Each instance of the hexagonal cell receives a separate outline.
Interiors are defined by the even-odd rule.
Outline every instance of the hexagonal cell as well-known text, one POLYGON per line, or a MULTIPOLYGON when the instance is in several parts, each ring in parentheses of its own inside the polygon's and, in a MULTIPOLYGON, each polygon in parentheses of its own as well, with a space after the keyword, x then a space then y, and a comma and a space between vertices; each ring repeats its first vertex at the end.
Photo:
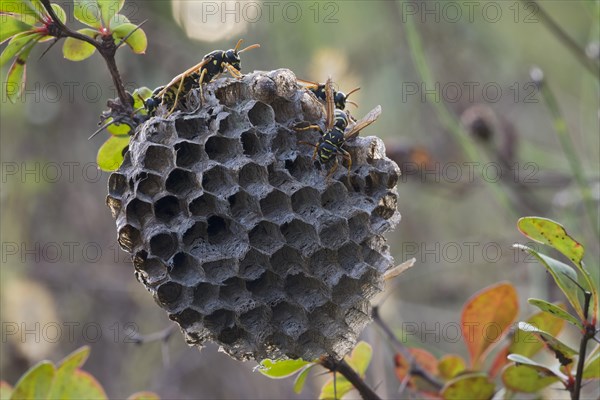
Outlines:
POLYGON ((182 311, 171 315, 171 319, 178 323, 182 328, 186 329, 190 327, 195 323, 202 321, 202 317, 200 313, 192 308, 187 308, 182 311))
POLYGON ((397 208, 397 195, 392 192, 388 192, 385 196, 380 199, 377 206, 373 212, 384 219, 388 219, 393 216, 397 208))
POLYGON ((236 276, 238 272, 238 261, 233 259, 224 259, 219 261, 204 263, 202 266, 206 274, 207 281, 215 285, 220 285, 225 281, 231 278, 236 276))
MULTIPOLYGON (((266 336, 271 333, 272 329, 269 323, 271 319, 272 313, 268 307, 263 306, 259 306, 245 312, 239 316, 239 320, 244 329, 256 335, 266 336)), ((260 344, 262 341, 259 341, 260 344)))
POLYGON ((193 139, 197 137, 206 132, 206 123, 203 119, 199 118, 194 118, 186 119, 178 118, 175 122, 175 127, 177 134, 180 138, 189 139, 193 139))
POLYGON ((329 302, 312 310, 309 315, 308 318, 311 322, 313 326, 319 326, 319 336, 325 337, 322 340, 326 338, 336 338, 346 334, 347 328, 343 323, 338 320, 338 318, 340 311, 338 307, 330 302, 329 302))
POLYGON ((141 244, 141 235, 140 231, 131 225, 127 224, 119 229, 118 234, 118 242, 122 249, 130 253, 134 252, 135 248, 141 244))
POLYGON ((284 99, 275 99, 271 105, 275 113, 275 120, 279 123, 283 124, 288 123, 290 119, 297 118, 298 112, 298 106, 293 102, 288 101, 284 99))
POLYGON ((296 157, 297 149, 297 141, 296 136, 293 131, 286 129, 280 129, 272 140, 271 143, 271 151, 275 154, 277 159, 285 159, 287 160, 296 157))
POLYGON ((378 171, 377 169, 371 169, 368 174, 365 178, 365 193, 369 196, 375 196, 378 192, 387 190, 387 182, 389 178, 388 174, 382 171, 378 171))
POLYGON ((191 192, 199 188, 199 185, 195 173, 187 170, 176 168, 169 175, 166 181, 166 189, 170 192, 177 195, 181 196, 185 196, 191 192))
POLYGON ((347 241, 349 236, 349 229, 346 220, 332 215, 324 216, 320 219, 319 236, 322 245, 333 249, 337 248, 347 241))
POLYGON ((273 255, 271 259, 274 272, 283 278, 290 274, 297 274, 305 271, 305 261, 299 251, 285 244, 281 249, 277 250, 273 255))
POLYGON ((110 175, 108 182, 108 192, 111 197, 119 198, 127 191, 128 187, 127 183, 127 179, 124 175, 115 172, 110 175))
POLYGON ((335 182, 331 184, 321 196, 321 203, 324 208, 331 211, 335 211, 343 209, 346 205, 348 197, 347 189, 341 182, 335 182))
POLYGON ((203 323, 206 328, 215 335, 219 335, 223 330, 235 326, 235 314, 229 310, 219 309, 208 315, 205 317, 203 323))
POLYGON ((229 204, 224 200, 212 194, 208 193, 205 193, 191 201, 188 207, 191 214, 195 216, 201 216, 205 217, 212 214, 225 214, 225 215, 229 213, 229 204))
POLYGON ((221 305, 218 299, 219 295, 220 287, 209 283, 200 283, 196 285, 193 294, 193 302, 192 304, 204 313, 211 313, 219 307, 222 306, 221 305))
POLYGON ((248 97, 248 90, 247 85, 244 85, 237 81, 233 81, 229 85, 218 87, 214 92, 215 97, 220 101, 220 103, 229 107, 236 105, 241 99, 248 97))
POLYGON ((182 237, 182 241, 186 246, 190 247, 196 244, 200 241, 206 240, 208 239, 208 235, 207 231, 208 227, 208 222, 201 220, 195 222, 192 226, 185 231, 182 237))
POLYGON ((107 196, 106 201, 107 206, 109 207, 111 211, 111 215, 116 219, 121 211, 122 205, 121 201, 117 199, 110 196, 107 196))
POLYGON ((145 284, 152 286, 159 282, 162 282, 167 275, 167 267, 161 260, 153 257, 148 257, 147 251, 143 250, 137 253, 133 258, 134 269, 144 275, 145 284))
POLYGON ((228 198, 231 211, 233 217, 242 224, 248 227, 253 226, 257 220, 261 218, 261 214, 259 204, 255 197, 252 196, 243 190, 241 190, 228 198))
POLYGON ((303 333, 309 328, 309 323, 305 311, 298 307, 285 302, 283 302, 272 308, 273 315, 272 318, 272 322, 277 325, 284 334, 294 339, 298 339, 302 333, 303 333))
POLYGON ((322 249, 318 251, 310 258, 308 263, 310 271, 313 275, 319 278, 329 286, 335 285, 343 275, 343 271, 339 265, 337 257, 338 257, 337 252, 329 249, 322 249))
POLYGON ((290 275, 286 277, 284 288, 287 294, 298 304, 302 306, 305 310, 309 312, 322 305, 328 302, 329 298, 328 290, 317 280, 302 274, 290 275))
POLYGON ((125 209, 125 213, 128 221, 132 222, 139 226, 143 226, 152 216, 152 206, 150 203, 134 198, 127 205, 125 209))
POLYGON ((222 197, 227 197, 237 191, 236 177, 233 176, 231 171, 222 166, 217 165, 203 173, 202 183, 202 187, 205 191, 213 193, 222 197))
POLYGON ((240 115, 234 112, 221 112, 217 117, 216 123, 217 125, 215 130, 220 134, 227 137, 231 136, 235 136, 239 130, 247 129, 251 126, 245 115, 240 115))
POLYGON ((259 128, 263 128, 272 124, 273 124, 275 117, 273 109, 268 105, 257 100, 248 112, 248 116, 250 123, 254 126, 259 128))
POLYGON ((312 254, 319 246, 319 238, 315 229, 313 226, 299 219, 296 218, 291 221, 282 225, 281 228, 281 232, 284 236, 287 242, 287 244, 303 253, 305 255, 312 254))
POLYGON ((161 232, 155 234, 150 238, 149 243, 150 252, 151 254, 160 258, 165 261, 172 257, 175 252, 177 248, 177 240, 174 234, 167 232, 161 232))
POLYGON ((349 233, 350 239, 358 243, 362 242, 370 233, 370 215, 362 210, 356 210, 354 214, 348 221, 349 229, 349 233))
POLYGON ((173 164, 173 149, 166 146, 158 145, 149 145, 146 150, 142 160, 142 165, 147 169, 155 171, 159 173, 164 173, 168 169, 172 168, 173 164))
POLYGON ((217 335, 217 340, 222 343, 230 346, 231 348, 236 349, 234 353, 238 353, 240 350, 237 349, 236 343, 242 342, 246 341, 247 334, 240 326, 234 325, 235 326, 228 327, 222 330, 218 336, 217 335))
POLYGON ((176 166, 184 168, 190 168, 195 164, 199 162, 203 161, 207 159, 207 155, 199 144, 191 142, 186 141, 182 141, 174 145, 174 147, 176 154, 176 166))
POLYGON ((264 145, 253 129, 242 132, 240 138, 244 154, 249 157, 253 158, 264 155, 267 152, 264 145))
POLYGON ((179 252, 173 257, 172 264, 169 272, 172 279, 187 286, 194 286, 197 284, 206 280, 205 272, 200 265, 200 261, 189 254, 184 252, 179 252))
POLYGON ((250 245, 264 252, 271 254, 279 248, 285 243, 285 239, 279 230, 278 226, 268 221, 261 221, 249 234, 250 245))
POLYGON ((255 249, 251 249, 244 257, 241 261, 239 267, 239 271, 238 275, 242 278, 248 280, 254 280, 259 278, 266 270, 271 268, 269 260, 269 256, 255 249))
POLYGON ((277 275, 270 271, 266 271, 258 278, 254 280, 246 282, 246 288, 257 298, 263 301, 269 306, 273 306, 279 303, 285 299, 286 295, 283 290, 283 282, 277 275))
POLYGON ((315 181, 314 176, 320 172, 317 168, 319 164, 315 161, 308 157, 299 157, 301 156, 290 159, 286 159, 284 164, 285 168, 289 173, 292 177, 301 182, 307 183, 315 181))
POLYGON ((164 222, 169 222, 176 218, 181 212, 181 207, 179 199, 177 197, 169 195, 161 198, 154 203, 154 214, 156 218, 164 222))
POLYGON ((269 177, 268 178, 269 182, 272 186, 277 188, 285 193, 291 194, 301 188, 302 184, 289 174, 288 170, 282 169, 278 169, 274 163, 268 166, 269 177))
POLYGON ((246 312, 256 307, 257 306, 256 302, 252 297, 251 293, 247 291, 244 280, 236 277, 233 277, 224 282, 224 286, 220 290, 220 299, 225 306, 226 307, 234 311, 238 314, 246 312))
POLYGON ((238 154, 242 153, 242 147, 240 141, 236 139, 219 136, 212 136, 205 142, 205 150, 210 160, 214 160, 220 163, 224 163, 234 158, 238 154))
POLYGON ((179 301, 182 296, 183 286, 177 283, 173 282, 166 282, 158 287, 156 293, 158 301, 164 306, 172 304, 179 301))
POLYGON ((232 228, 233 222, 229 217, 223 216, 213 215, 208 218, 207 222, 208 226, 207 225, 208 242, 212 244, 219 244, 230 240, 234 233, 232 228))
POLYGON ((292 209, 303 217, 312 219, 320 214, 321 204, 320 195, 318 191, 312 187, 304 187, 294 193, 291 198, 292 209))
POLYGON ((332 297, 333 302, 343 309, 347 309, 355 303, 360 301, 363 295, 361 289, 362 284, 360 280, 356 280, 347 276, 343 276, 335 287, 333 288, 332 297))
POLYGON ((272 188, 268 182, 268 173, 266 168, 255 163, 251 162, 245 165, 240 169, 239 176, 239 184, 250 193, 255 196, 261 197, 272 188))
POLYGON ((377 270, 383 272, 389 268, 390 263, 389 259, 385 257, 377 251, 369 247, 372 245, 367 245, 364 243, 361 244, 363 257, 364 261, 377 270))
POLYGON ((141 197, 144 197, 150 200, 158 193, 163 189, 163 178, 159 175, 143 172, 140 176, 140 178, 137 182, 136 194, 141 197))
POLYGON ((267 196, 260 200, 260 207, 262 212, 264 216, 269 218, 273 220, 283 218, 289 216, 291 210, 291 204, 289 196, 279 190, 275 189, 267 195, 267 196))

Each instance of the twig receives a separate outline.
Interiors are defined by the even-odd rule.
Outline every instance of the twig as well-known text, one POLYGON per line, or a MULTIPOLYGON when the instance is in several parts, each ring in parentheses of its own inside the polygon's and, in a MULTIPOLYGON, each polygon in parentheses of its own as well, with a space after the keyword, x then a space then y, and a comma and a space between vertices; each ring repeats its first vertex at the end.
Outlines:
POLYGON ((386 335, 392 342, 395 345, 396 349, 409 364, 410 365, 409 374, 420 377, 426 381, 435 388, 440 389, 443 387, 443 383, 436 378, 418 364, 405 346, 397 338, 391 330, 380 317, 379 312, 379 306, 374 306, 372 312, 372 316, 375 323, 383 330, 386 335))
POLYGON ((117 48, 112 37, 105 38, 100 42, 78 32, 73 31, 69 28, 59 19, 51 6, 50 0, 40 0, 46 10, 51 18, 55 27, 57 28, 58 32, 52 32, 53 35, 59 39, 65 37, 71 37, 86 42, 95 47, 104 59, 106 63, 112 78, 120 100, 123 106, 133 109, 133 103, 129 95, 127 96, 121 77, 116 64, 115 57, 117 48))
POLYGON ((591 59, 587 57, 586 53, 546 12, 535 0, 521 0, 526 4, 532 4, 537 15, 540 19, 547 27, 565 46, 576 58, 580 63, 583 66, 598 79, 600 79, 600 64, 595 63, 591 59))
POLYGON ((164 329, 160 331, 152 333, 145 335, 143 335, 136 333, 132 338, 135 344, 143 344, 152 342, 156 341, 160 341, 164 342, 168 341, 171 336, 175 330, 176 324, 171 324, 164 329))
POLYGON ((348 380, 357 390, 363 399, 368 400, 380 400, 381 398, 377 395, 345 360, 336 361, 332 356, 324 356, 319 361, 320 365, 334 373, 338 372, 348 380))
POLYGON ((586 351, 588 341, 594 337, 596 333, 595 325, 594 326, 588 322, 590 301, 592 297, 591 292, 585 290, 584 295, 584 331, 580 341, 579 356, 576 372, 576 377, 575 384, 571 393, 572 400, 580 400, 580 393, 582 386, 582 377, 584 368, 586 351))

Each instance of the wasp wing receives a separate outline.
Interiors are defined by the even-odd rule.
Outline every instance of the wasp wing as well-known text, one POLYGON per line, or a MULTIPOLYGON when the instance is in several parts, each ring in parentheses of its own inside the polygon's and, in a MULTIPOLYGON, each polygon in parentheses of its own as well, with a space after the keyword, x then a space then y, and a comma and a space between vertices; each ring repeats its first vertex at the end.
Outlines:
POLYGON ((181 81, 195 72, 200 71, 208 62, 212 61, 212 57, 206 57, 202 61, 173 78, 168 84, 164 86, 162 90, 157 94, 157 97, 161 97, 174 85, 179 85, 181 81))
POLYGON ((379 105, 372 110, 364 117, 347 128, 344 134, 344 139, 345 141, 353 138, 357 136, 361 130, 368 126, 377 120, 380 115, 382 111, 381 106, 379 105))
POLYGON ((319 84, 320 83, 305 80, 297 78, 297 82, 301 84, 307 88, 312 89, 318 88, 319 84))
POLYGON ((326 101, 325 107, 326 109, 326 122, 325 124, 326 132, 332 131, 335 121, 335 106, 333 92, 333 87, 332 89, 333 83, 331 77, 329 77, 325 85, 326 101))

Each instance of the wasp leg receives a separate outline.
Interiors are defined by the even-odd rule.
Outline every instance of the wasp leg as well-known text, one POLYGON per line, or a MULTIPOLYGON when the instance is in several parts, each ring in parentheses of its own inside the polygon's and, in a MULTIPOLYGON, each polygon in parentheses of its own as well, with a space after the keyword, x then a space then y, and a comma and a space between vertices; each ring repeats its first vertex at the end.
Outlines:
POLYGON ((228 70, 231 75, 236 78, 239 79, 244 76, 240 72, 229 64, 228 63, 224 63, 224 65, 228 70))
POLYGON ((338 159, 336 155, 335 159, 334 164, 329 171, 326 177, 326 179, 330 179, 333 174, 334 174, 338 167, 338 159))
POLYGON ((201 104, 205 103, 204 98, 202 84, 206 75, 207 71, 205 68, 202 68, 202 71, 198 80, 199 90, 200 88, 200 94, 201 104))
POLYGON ((177 90, 173 106, 172 107, 169 112, 168 111, 167 117, 173 113, 178 103, 179 95, 182 89, 184 83, 184 79, 186 79, 182 77, 180 81, 180 83, 177 90))
MULTIPOLYGON (((340 152, 343 158, 348 161, 348 174, 350 174, 352 166, 352 159, 350 153, 349 153, 345 150, 342 148, 340 148, 340 152)), ((336 161, 337 163, 337 159, 336 157, 336 161)))
POLYGON ((322 129, 317 125, 309 125, 309 126, 301 128, 294 128, 294 130, 299 131, 303 131, 313 129, 318 130, 322 129))

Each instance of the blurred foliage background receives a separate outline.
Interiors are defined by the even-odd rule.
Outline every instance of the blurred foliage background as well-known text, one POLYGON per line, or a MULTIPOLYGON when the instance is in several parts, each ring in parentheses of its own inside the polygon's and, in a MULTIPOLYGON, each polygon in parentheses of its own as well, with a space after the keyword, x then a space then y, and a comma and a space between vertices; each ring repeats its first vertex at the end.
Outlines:
MULTIPOLYGON (((330 73, 341 91, 362 87, 352 98, 360 105, 351 112, 359 118, 379 103, 383 108, 382 118, 362 134, 381 136, 404 173, 398 186, 401 223, 388 240, 397 263, 415 256, 416 266, 388 284, 388 295, 382 308, 384 319, 412 345, 424 347, 437 355, 449 352, 466 353, 455 333, 461 306, 472 293, 493 282, 509 280, 520 289, 523 316, 535 311, 525 303, 528 296, 559 300, 540 267, 509 247, 522 239, 516 229, 516 219, 524 215, 546 216, 560 222, 587 247, 587 263, 598 278, 598 241, 556 134, 553 119, 530 76, 531 66, 538 66, 557 97, 579 160, 592 191, 597 212, 600 150, 598 81, 541 21, 537 9, 519 1, 423 2, 367 1, 279 2, 127 1, 123 12, 136 24, 148 19, 144 27, 150 43, 146 54, 138 57, 125 48, 118 56, 118 65, 129 90, 140 86, 157 87, 195 63, 211 50, 232 48, 239 37, 263 47, 242 55, 243 71, 290 68, 302 79, 324 82, 330 73), (435 109, 448 108, 452 117, 478 129, 461 131, 482 158, 471 160, 435 109), (424 82, 407 39, 407 19, 412 17, 423 48, 422 55, 436 85, 424 82)), ((94 155, 106 136, 100 135, 88 142, 108 98, 116 97, 109 75, 98 54, 81 63, 65 61, 58 45, 42 58, 30 57, 26 93, 17 105, 1 100, 2 321, 1 378, 13 384, 28 367, 45 357, 57 361, 84 343, 93 347, 86 369, 98 377, 111 398, 122 398, 138 390, 154 390, 164 398, 294 398, 290 381, 272 381, 252 371, 253 363, 238 364, 211 345, 199 352, 187 347, 177 331, 165 345, 157 342, 135 345, 130 328, 142 335, 162 330, 172 324, 135 279, 128 256, 118 248, 114 222, 104 203, 108 174, 96 170, 94 155)), ((600 9, 597 1, 546 1, 539 4, 589 54, 597 57, 600 9)), ((373 326, 363 334, 376 350, 368 378, 387 398, 396 396, 398 383, 393 374, 392 350, 373 326)), ((324 376, 312 378, 300 398, 315 397, 324 376)), ((59 2, 69 11, 71 2, 59 2)))

